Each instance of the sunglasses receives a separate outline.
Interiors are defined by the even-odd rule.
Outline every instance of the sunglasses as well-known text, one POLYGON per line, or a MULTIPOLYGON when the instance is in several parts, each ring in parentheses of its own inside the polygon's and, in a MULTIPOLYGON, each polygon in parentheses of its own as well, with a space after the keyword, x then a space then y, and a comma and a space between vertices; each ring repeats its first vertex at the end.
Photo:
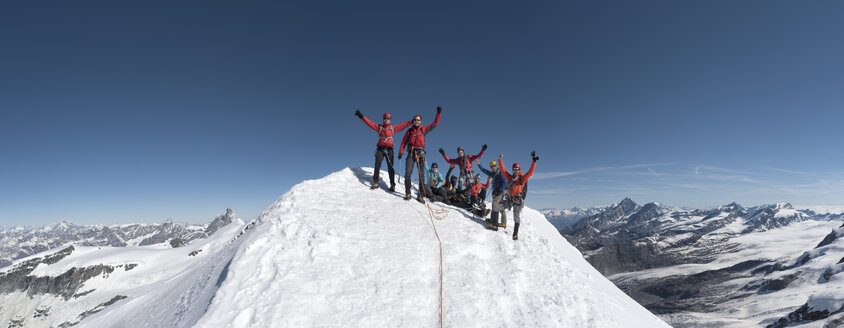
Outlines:
POLYGON ((391 120, 391 118, 389 117, 385 117, 384 120, 391 120))
POLYGON ((420 121, 421 123, 421 119, 414 119, 414 121, 420 121))

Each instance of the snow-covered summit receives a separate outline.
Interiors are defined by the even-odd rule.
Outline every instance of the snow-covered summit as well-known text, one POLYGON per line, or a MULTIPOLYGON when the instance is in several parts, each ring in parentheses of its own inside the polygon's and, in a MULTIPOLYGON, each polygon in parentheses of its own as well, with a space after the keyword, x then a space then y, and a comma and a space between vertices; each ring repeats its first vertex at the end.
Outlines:
POLYGON ((382 190, 368 191, 372 168, 347 168, 321 179, 304 181, 287 192, 263 213, 254 229, 244 240, 231 262, 227 274, 209 309, 197 325, 207 327, 345 326, 363 327, 439 326, 441 305, 445 327, 495 326, 500 327, 664 327, 668 326, 627 296, 588 264, 582 257, 538 211, 525 208, 519 241, 512 241, 509 230, 495 232, 484 229, 483 220, 463 210, 437 203, 430 206, 449 211, 444 220, 431 220, 427 206, 382 190), (440 305, 440 250, 436 232, 442 241, 442 280, 443 300, 440 305))
POLYGON ((139 247, 73 246, 50 250, 14 261, 13 265, 0 271, 0 326, 61 327, 76 325, 88 327, 428 327, 439 326, 441 309, 443 325, 450 327, 665 327, 669 326, 635 302, 592 267, 537 210, 524 209, 519 241, 513 241, 509 230, 495 232, 484 229, 484 221, 459 208, 431 204, 434 209, 445 209, 443 221, 430 218, 428 207, 382 190, 368 190, 372 168, 345 169, 320 179, 304 181, 288 191, 255 220, 246 225, 229 210, 217 217, 210 226, 219 226, 217 233, 176 248, 165 242, 139 247))

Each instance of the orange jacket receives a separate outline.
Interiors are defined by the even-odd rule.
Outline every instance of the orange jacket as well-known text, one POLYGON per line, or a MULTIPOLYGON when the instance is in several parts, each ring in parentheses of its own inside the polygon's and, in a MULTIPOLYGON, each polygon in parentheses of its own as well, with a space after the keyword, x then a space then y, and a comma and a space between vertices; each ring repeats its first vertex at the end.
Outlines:
POLYGON ((532 175, 534 171, 536 165, 536 161, 533 161, 529 170, 526 174, 522 175, 514 176, 507 172, 504 165, 503 160, 499 160, 498 164, 501 171, 503 175, 510 185, 509 190, 510 196, 517 196, 522 193, 524 185, 532 175))
POLYGON ((481 189, 488 189, 490 185, 490 178, 488 178, 487 181, 486 185, 482 184, 479 182, 477 182, 471 186, 470 195, 473 196, 478 196, 479 193, 481 189))

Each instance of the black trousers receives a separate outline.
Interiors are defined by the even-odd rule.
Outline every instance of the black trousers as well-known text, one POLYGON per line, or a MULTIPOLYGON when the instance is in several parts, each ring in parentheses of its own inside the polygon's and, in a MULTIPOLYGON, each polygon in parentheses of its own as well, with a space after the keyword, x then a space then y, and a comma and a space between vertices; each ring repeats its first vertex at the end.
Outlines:
MULTIPOLYGON (((425 167, 425 153, 424 149, 417 148, 419 149, 413 149, 408 152, 406 160, 405 173, 405 184, 406 194, 411 194, 411 175, 416 164, 417 163, 416 158, 418 154, 420 166, 425 167)), ((420 181, 420 185, 424 184, 424 180, 420 181)))
POLYGON ((379 179, 380 169, 382 160, 386 158, 387 160, 386 162, 388 169, 390 183, 391 187, 395 185, 395 173, 393 165, 394 161, 394 157, 393 148, 385 147, 377 147, 375 154, 375 168, 373 178, 374 182, 378 183, 379 179))
POLYGON ((485 206, 484 201, 486 197, 486 189, 481 189, 478 195, 470 197, 471 204, 475 205, 476 204, 480 206, 485 206))
POLYGON ((431 186, 425 183, 425 195, 432 200, 442 202, 450 205, 450 201, 448 199, 448 195, 447 191, 444 187, 440 187, 432 190, 431 186))

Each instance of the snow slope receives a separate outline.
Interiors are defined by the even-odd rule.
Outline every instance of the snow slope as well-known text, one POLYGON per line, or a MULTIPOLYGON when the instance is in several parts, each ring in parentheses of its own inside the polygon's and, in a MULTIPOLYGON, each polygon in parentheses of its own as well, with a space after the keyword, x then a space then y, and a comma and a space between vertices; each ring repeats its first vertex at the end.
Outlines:
MULTIPOLYGON (((73 297, 63 297, 52 292, 33 291, 33 287, 25 291, 16 291, 8 294, 0 293, 0 323, 12 327, 63 327, 75 325, 82 327, 181 327, 193 325, 205 312, 225 271, 225 267, 239 245, 238 237, 244 227, 243 221, 236 219, 207 238, 200 238, 183 247, 173 248, 167 243, 136 247, 84 246, 73 245, 70 254, 53 264, 39 263, 28 275, 28 281, 39 279, 55 279, 55 284, 64 284, 69 280, 60 278, 71 275, 78 277, 80 271, 105 266, 113 269, 90 278, 71 282, 79 285, 71 288, 73 297)), ((17 260, 15 265, 0 270, 0 275, 15 270, 18 265, 29 260, 37 260, 45 255, 56 253, 54 249, 38 254, 17 260)), ((63 286, 55 286, 51 291, 63 286)))
POLYGON ((200 327, 298 327, 307 326, 354 327, 437 326, 440 322, 440 251, 435 231, 439 233, 443 248, 443 320, 446 327, 669 327, 665 323, 635 302, 589 265, 539 212, 525 208, 519 241, 511 240, 511 230, 494 232, 484 229, 483 221, 462 210, 447 205, 448 215, 444 220, 432 222, 426 206, 382 190, 369 191, 372 168, 347 168, 321 179, 304 181, 286 193, 264 212, 251 233, 245 235, 230 264, 226 276, 206 313, 196 324, 200 327))

